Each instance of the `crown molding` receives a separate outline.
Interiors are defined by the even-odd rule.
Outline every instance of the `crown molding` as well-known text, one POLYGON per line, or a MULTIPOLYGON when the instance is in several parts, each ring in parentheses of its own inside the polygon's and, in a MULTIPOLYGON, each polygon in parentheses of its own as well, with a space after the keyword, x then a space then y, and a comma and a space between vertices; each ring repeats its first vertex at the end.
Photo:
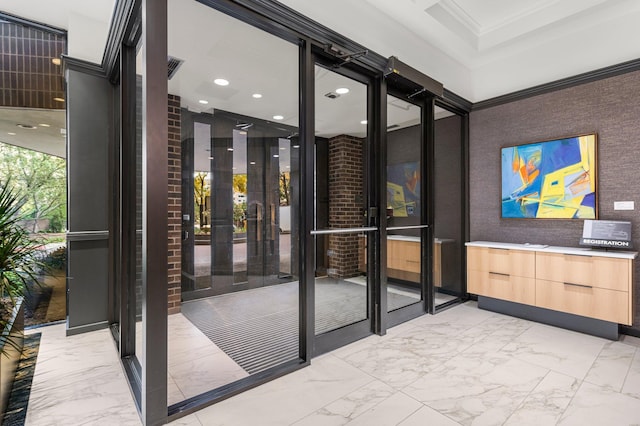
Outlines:
POLYGON ((635 59, 629 61, 595 70, 547 83, 539 85, 526 89, 474 103, 473 102, 472 111, 489 108, 524 99, 543 94, 565 89, 627 73, 640 70, 640 59, 635 59))

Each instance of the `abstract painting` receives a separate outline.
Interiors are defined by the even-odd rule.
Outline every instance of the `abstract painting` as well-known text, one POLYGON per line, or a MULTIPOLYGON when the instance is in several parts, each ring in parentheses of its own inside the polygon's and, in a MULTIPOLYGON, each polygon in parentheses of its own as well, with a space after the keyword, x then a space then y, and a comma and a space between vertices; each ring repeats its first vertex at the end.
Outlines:
POLYGON ((597 219, 597 196, 596 189, 597 175, 596 152, 596 134, 586 135, 502 148, 501 153, 502 183, 502 200, 501 217, 506 218, 584 219, 597 219))
POLYGON ((388 176, 387 181, 387 208, 393 209, 393 217, 407 217, 420 215, 420 162, 408 162, 387 166, 387 172, 388 176))

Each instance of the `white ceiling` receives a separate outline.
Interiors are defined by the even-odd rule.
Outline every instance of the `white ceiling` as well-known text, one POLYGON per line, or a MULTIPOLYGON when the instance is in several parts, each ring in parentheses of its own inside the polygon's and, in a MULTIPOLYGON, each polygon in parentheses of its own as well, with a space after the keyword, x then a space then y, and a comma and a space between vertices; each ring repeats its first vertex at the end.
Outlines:
POLYGON ((66 154, 66 139, 65 110, 59 110, 9 108, 0 108, 0 142, 12 145, 26 147, 41 152, 64 158, 66 154))
POLYGON ((285 4, 384 56, 394 56, 443 83, 446 88, 471 101, 476 102, 630 60, 640 58, 640 1, 634 0, 327 0, 320 1, 295 0, 280 0, 285 4))
MULTIPOLYGON (((640 0, 630 0, 280 0, 284 4, 384 56, 396 56, 404 62, 443 83, 447 89, 473 102, 477 102, 526 88, 634 59, 640 59, 640 0)), ((206 111, 218 108, 268 120, 277 114, 284 116, 283 123, 298 126, 297 99, 297 47, 246 25, 238 25, 233 19, 192 0, 169 0, 169 53, 186 61, 169 84, 170 93, 181 95, 184 105, 195 111, 206 111), (231 84, 225 88, 211 82, 218 77, 227 78, 231 84), (263 98, 256 100, 250 97, 255 92, 263 93, 263 98), (205 106, 197 102, 202 99, 210 102, 205 106)), ((0 10, 68 30, 69 55, 97 63, 101 62, 115 0, 1 0, 0 10)), ((330 71, 318 70, 317 75, 318 135, 362 131, 364 93, 355 82, 330 71), (332 101, 323 94, 348 84, 351 92, 332 101)), ((390 108, 389 123, 411 121, 402 117, 402 108, 390 108)))

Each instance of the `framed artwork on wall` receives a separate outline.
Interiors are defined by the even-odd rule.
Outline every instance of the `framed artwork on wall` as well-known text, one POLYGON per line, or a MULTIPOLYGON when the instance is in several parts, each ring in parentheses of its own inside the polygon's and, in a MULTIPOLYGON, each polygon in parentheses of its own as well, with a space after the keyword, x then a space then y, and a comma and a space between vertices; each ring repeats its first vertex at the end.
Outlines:
POLYGON ((387 179, 387 208, 393 209, 393 217, 420 217, 420 162, 409 162, 399 164, 389 165, 387 168, 388 181, 387 179))
POLYGON ((589 134, 578 136, 501 148, 501 218, 577 219, 597 219, 597 134, 589 134))

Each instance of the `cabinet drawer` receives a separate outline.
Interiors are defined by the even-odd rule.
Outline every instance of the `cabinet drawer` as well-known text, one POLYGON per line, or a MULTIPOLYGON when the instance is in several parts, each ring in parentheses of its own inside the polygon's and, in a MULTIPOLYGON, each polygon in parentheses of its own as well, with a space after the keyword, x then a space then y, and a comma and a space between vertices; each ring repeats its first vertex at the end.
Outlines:
POLYGON ((625 292, 589 286, 570 284, 555 281, 537 280, 535 292, 536 306, 540 307, 613 322, 630 325, 631 321, 629 293, 625 292))
POLYGON ((475 294, 524 304, 533 305, 535 302, 535 279, 492 272, 469 270, 468 275, 468 292, 475 294))
POLYGON ((630 287, 631 277, 630 261, 626 259, 610 258, 606 257, 573 255, 550 253, 538 253, 536 263, 536 278, 550 281, 565 282, 628 292, 630 287))
POLYGON ((502 274, 507 274, 511 276, 515 276, 535 278, 535 252, 507 249, 500 249, 481 247, 468 247, 468 268, 474 270, 492 272, 502 274))

